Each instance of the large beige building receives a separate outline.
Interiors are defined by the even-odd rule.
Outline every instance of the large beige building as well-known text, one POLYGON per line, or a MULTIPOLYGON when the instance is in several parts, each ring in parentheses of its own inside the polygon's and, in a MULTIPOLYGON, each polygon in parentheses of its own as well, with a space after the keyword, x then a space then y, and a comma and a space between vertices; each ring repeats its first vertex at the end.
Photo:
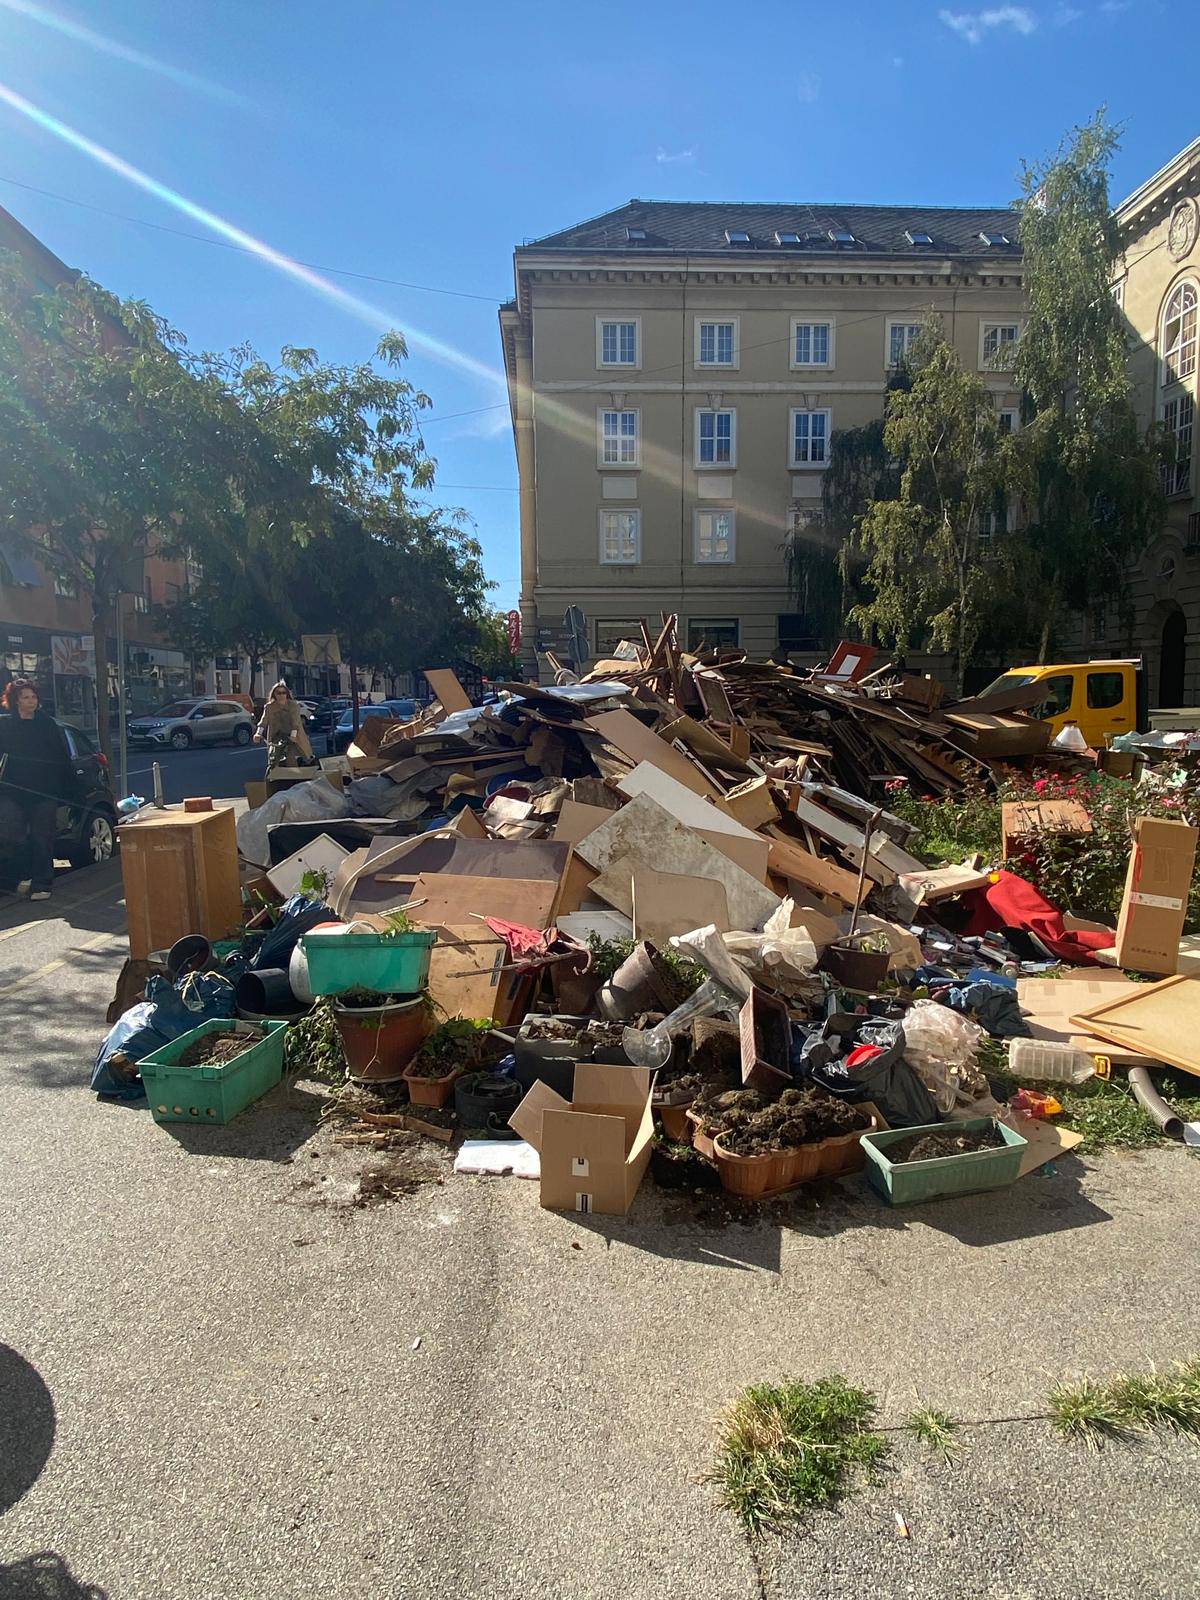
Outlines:
POLYGON ((561 648, 565 608, 578 605, 586 616, 588 652, 601 655, 643 617, 678 612, 682 643, 738 643, 755 655, 814 645, 812 624, 789 595, 783 547, 790 530, 817 517, 831 434, 881 415, 887 375, 930 312, 936 312, 967 365, 982 373, 999 406, 1015 420, 1017 397, 1003 368, 1003 351, 1020 337, 1022 316, 1021 262, 1015 214, 1007 209, 636 202, 519 248, 514 255, 516 296, 499 314, 519 467, 523 628, 529 666, 535 642, 561 648))
POLYGON ((1197 465, 1196 401, 1200 288, 1200 142, 1198 138, 1115 209, 1125 254, 1114 287, 1130 331, 1130 370, 1142 423, 1160 422, 1175 443, 1174 462, 1166 469, 1167 519, 1131 575, 1133 616, 1131 632, 1123 623, 1115 605, 1099 609, 1089 621, 1089 652, 1098 654, 1105 646, 1141 652, 1146 659, 1150 705, 1196 704, 1200 699, 1200 476, 1197 465))

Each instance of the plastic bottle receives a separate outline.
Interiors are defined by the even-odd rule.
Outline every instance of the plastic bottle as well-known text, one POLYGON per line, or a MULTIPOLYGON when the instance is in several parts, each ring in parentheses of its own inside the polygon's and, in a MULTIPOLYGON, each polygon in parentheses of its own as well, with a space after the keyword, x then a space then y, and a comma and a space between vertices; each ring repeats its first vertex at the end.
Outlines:
POLYGON ((1029 1038, 1015 1038, 1008 1041, 1008 1057, 1010 1069, 1015 1076, 1039 1082, 1080 1084, 1096 1072, 1092 1055, 1067 1043, 1045 1041, 1029 1038))

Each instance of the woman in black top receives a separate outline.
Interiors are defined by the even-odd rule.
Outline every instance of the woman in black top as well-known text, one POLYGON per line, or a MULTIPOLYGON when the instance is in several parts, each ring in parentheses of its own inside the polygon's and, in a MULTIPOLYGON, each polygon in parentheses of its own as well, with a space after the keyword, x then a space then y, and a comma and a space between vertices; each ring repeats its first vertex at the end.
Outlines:
POLYGON ((49 899, 53 877, 53 849, 57 831, 57 806, 68 799, 72 764, 65 736, 56 721, 41 709, 37 687, 27 679, 13 679, 4 690, 3 703, 7 715, 0 716, 0 845, 8 859, 0 864, 0 884, 36 900, 49 899))

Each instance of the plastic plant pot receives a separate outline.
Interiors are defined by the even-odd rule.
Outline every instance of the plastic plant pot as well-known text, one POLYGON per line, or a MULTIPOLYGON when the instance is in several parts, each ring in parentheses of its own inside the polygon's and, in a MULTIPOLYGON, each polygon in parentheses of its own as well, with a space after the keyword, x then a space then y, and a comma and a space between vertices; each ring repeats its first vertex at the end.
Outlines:
POLYGON ((313 995, 338 995, 357 988, 381 994, 419 996, 427 983, 435 931, 419 930, 383 935, 372 932, 343 932, 335 930, 316 930, 303 934, 302 941, 308 965, 309 986, 313 995))
POLYGON ((335 1002, 334 1017, 352 1078, 365 1082, 393 1082, 405 1076, 405 1070, 432 1029, 433 1019, 422 995, 408 1000, 391 1000, 381 997, 378 1005, 358 1007, 335 1002))
POLYGON ((860 1139, 866 1158, 866 1175, 872 1186, 893 1206, 912 1204, 937 1198, 995 1190, 1015 1182, 1028 1141, 1004 1124, 988 1116, 863 1134, 860 1139), (915 1135, 978 1131, 994 1126, 1004 1139, 1004 1146, 914 1162, 892 1163, 887 1156, 888 1149, 915 1135))
POLYGON ((285 1021, 265 1021, 260 1025, 266 1036, 226 1063, 183 1066, 178 1062, 196 1040, 211 1034, 249 1033, 248 1024, 230 1019, 212 1019, 158 1049, 138 1063, 152 1113, 155 1122, 209 1122, 222 1126, 277 1084, 282 1077, 285 1021))

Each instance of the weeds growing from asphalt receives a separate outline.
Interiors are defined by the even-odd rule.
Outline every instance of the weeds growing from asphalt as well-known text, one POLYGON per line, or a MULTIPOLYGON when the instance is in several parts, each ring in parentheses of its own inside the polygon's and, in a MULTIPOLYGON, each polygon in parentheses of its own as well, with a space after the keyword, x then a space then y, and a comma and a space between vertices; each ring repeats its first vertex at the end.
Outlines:
POLYGON ((936 1455, 940 1455, 946 1464, 952 1465, 962 1447, 958 1434, 959 1426, 957 1420, 945 1411, 930 1407, 920 1407, 914 1411, 905 1424, 906 1430, 936 1455))
POLYGON ((1061 1381, 1051 1389, 1048 1399, 1052 1426, 1063 1438, 1082 1443, 1090 1450, 1098 1450, 1105 1441, 1119 1439, 1130 1431, 1128 1418, 1111 1393, 1112 1384, 1099 1384, 1088 1376, 1072 1381, 1061 1381))
POLYGON ((716 1461, 708 1479, 717 1485, 721 1504, 737 1516, 748 1535, 785 1531, 815 1507, 833 1504, 861 1480, 871 1481, 890 1447, 874 1428, 876 1397, 836 1374, 809 1384, 796 1378, 748 1386, 728 1407, 721 1422, 716 1461))

